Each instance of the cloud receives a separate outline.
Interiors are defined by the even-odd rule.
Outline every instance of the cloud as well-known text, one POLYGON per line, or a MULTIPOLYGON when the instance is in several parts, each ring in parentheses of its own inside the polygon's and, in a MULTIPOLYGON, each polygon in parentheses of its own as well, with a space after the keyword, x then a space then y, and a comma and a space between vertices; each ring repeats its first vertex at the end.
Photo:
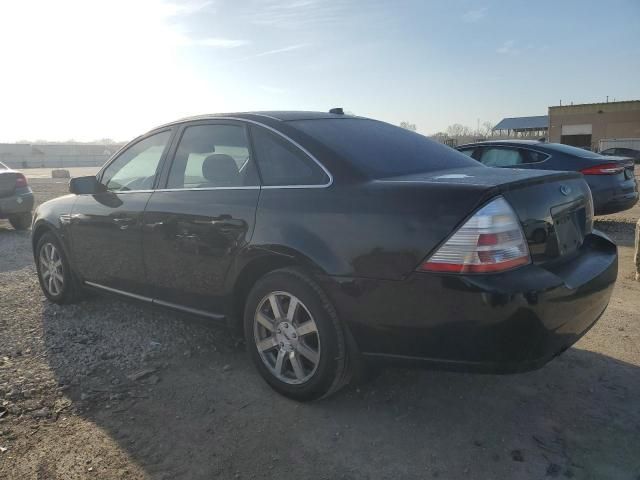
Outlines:
POLYGON ((233 64, 257 58, 262 57, 280 54, 298 50, 307 47, 311 44, 305 43, 301 44, 295 44, 276 49, 269 50, 249 55, 242 57, 236 58, 226 63, 233 64))
POLYGON ((310 44, 294 44, 296 45, 292 45, 277 49, 267 51, 256 54, 251 57, 259 57, 277 54, 291 51, 296 50, 307 47, 310 44))
POLYGON ((209 0, 203 1, 189 1, 178 3, 164 3, 159 6, 164 15, 168 16, 168 17, 180 15, 190 15, 205 9, 212 11, 206 7, 213 6, 213 2, 209 0))
POLYGON ((186 39, 186 45, 188 45, 218 48, 234 48, 247 45, 251 42, 244 40, 238 40, 222 38, 213 38, 209 38, 197 39, 186 39))
POLYGON ((286 93, 285 89, 268 85, 259 85, 259 88, 268 93, 273 94, 280 95, 286 93))
POLYGON ((506 40, 496 51, 497 53, 505 55, 516 55, 520 52, 519 51, 515 46, 515 42, 512 40, 506 40))
POLYGON ((290 29, 303 28, 311 25, 330 24, 335 26, 345 20, 345 14, 348 8, 348 4, 341 1, 335 2, 329 2, 325 0, 291 0, 287 1, 275 0, 262 0, 249 3, 246 15, 252 24, 264 26, 271 26, 290 29))
POLYGON ((467 23, 475 23, 481 20, 486 17, 488 9, 486 6, 481 8, 467 11, 462 16, 462 20, 467 23))

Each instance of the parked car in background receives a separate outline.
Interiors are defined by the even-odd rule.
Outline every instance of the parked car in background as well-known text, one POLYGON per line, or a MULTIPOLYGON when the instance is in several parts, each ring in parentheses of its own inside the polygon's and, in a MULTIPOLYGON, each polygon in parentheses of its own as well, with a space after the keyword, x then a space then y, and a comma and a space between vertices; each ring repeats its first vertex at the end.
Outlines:
POLYGON ((630 158, 634 160, 636 164, 640 163, 640 150, 637 150, 629 148, 616 147, 614 148, 609 148, 599 152, 603 155, 608 156, 619 156, 621 157, 630 158))
POLYGON ((481 142, 459 146, 457 150, 490 167, 563 171, 575 171, 583 174, 590 188, 593 198, 595 214, 600 215, 613 213, 626 210, 634 206, 638 200, 638 190, 633 161, 627 158, 607 156, 579 148, 561 144, 522 140, 498 140, 481 142))
POLYGON ((334 113, 300 112, 265 112, 195 117, 159 127, 129 143, 94 176, 71 179, 69 195, 42 204, 36 210, 32 241, 39 282, 48 300, 62 304, 74 301, 85 287, 227 322, 243 332, 251 358, 267 383, 277 391, 299 401, 327 396, 349 381, 352 370, 368 362, 407 363, 470 371, 515 372, 539 367, 572 345, 599 319, 608 304, 617 273, 617 246, 592 228, 592 199, 582 174, 486 168, 470 158, 414 132, 374 120, 334 113))
POLYGON ((32 213, 34 202, 33 192, 29 186, 26 178, 23 174, 8 167, 0 162, 0 219, 8 219, 11 225, 17 230, 27 230, 31 225, 32 217, 32 213))

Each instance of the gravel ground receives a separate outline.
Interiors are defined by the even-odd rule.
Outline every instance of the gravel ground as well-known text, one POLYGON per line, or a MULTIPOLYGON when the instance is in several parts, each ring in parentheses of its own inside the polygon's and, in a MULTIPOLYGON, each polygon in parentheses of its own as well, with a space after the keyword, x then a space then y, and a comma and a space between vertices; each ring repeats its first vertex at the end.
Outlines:
MULTIPOLYGON (((226 329, 211 322, 156 310, 108 297, 95 296, 73 306, 59 307, 46 302, 39 289, 32 260, 28 233, 14 232, 7 223, 0 220, 0 479, 169 479, 260 478, 393 479, 397 478, 492 479, 590 478, 638 480, 640 469, 640 283, 632 280, 632 231, 625 225, 633 219, 616 218, 598 222, 620 245, 620 274, 609 309, 597 325, 573 348, 538 371, 512 376, 472 375, 389 368, 369 384, 349 387, 328 400, 300 405, 274 394, 258 377, 241 347, 235 345, 226 329)), ((35 178, 31 182, 40 202, 65 193, 67 183, 35 178)))

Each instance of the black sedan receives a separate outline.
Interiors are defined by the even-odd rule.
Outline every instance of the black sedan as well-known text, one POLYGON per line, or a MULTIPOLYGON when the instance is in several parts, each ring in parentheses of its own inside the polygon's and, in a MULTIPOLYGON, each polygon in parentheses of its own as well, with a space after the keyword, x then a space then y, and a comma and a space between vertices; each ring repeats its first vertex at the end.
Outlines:
POLYGON ((8 219, 11 225, 17 230, 26 230, 31 226, 32 218, 32 211, 34 203, 34 196, 25 176, 21 173, 8 167, 0 162, 0 219, 8 219))
POLYGON ((634 206, 638 200, 638 189, 634 172, 634 161, 627 158, 607 156, 563 144, 521 140, 495 140, 463 145, 458 150, 490 167, 503 167, 525 169, 538 169, 559 171, 563 170, 576 171, 584 175, 592 193, 596 215, 608 214, 626 210, 634 206))
POLYGON ((263 378, 278 392, 301 401, 329 395, 350 380, 350 374, 371 362, 398 362, 469 371, 514 372, 537 368, 572 345, 596 322, 607 306, 617 274, 617 247, 604 235, 592 229, 592 199, 587 184, 579 173, 487 168, 459 152, 417 134, 382 122, 335 113, 265 112, 195 117, 162 126, 128 143, 95 176, 71 179, 69 195, 45 203, 37 208, 32 237, 37 272, 44 293, 53 303, 70 303, 88 288, 219 320, 243 333, 251 356, 263 378))

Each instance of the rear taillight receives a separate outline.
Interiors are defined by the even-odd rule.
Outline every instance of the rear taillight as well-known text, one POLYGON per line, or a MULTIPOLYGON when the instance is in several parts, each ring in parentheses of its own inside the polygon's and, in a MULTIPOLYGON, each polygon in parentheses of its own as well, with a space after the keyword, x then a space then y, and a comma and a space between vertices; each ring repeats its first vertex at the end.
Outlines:
POLYGON ((613 175, 618 174, 623 172, 625 168, 625 165, 614 163, 606 163, 579 170, 584 175, 613 175))
POLYGON ((24 187, 28 186, 26 177, 22 174, 21 173, 17 173, 16 176, 15 186, 16 188, 20 187, 24 187))
POLYGON ((422 271, 460 273, 477 273, 500 272, 530 263, 529 250, 517 216, 506 200, 502 197, 497 197, 480 209, 463 225, 432 255, 417 268, 422 271))

